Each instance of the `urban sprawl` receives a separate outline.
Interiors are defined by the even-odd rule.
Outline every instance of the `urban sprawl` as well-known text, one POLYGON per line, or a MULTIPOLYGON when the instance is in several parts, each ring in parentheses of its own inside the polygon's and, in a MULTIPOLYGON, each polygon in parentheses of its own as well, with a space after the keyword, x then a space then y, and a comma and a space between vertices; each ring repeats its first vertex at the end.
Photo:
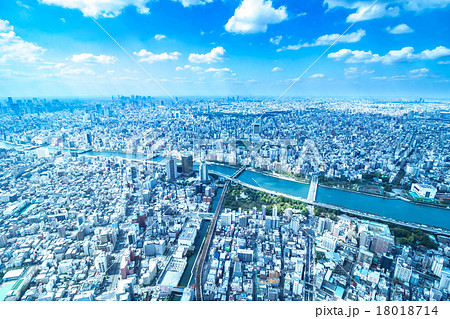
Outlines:
POLYGON ((178 98, 174 101, 159 98, 136 96, 114 96, 111 100, 75 99, 59 100, 7 98, 0 103, 0 300, 79 300, 263 300, 368 300, 450 300, 450 232, 446 227, 379 218, 375 215, 348 211, 344 206, 323 205, 316 196, 318 186, 421 206, 432 210, 450 210, 450 105, 448 101, 352 99, 288 99, 275 103, 273 99, 239 98, 178 98), (247 170, 282 181, 289 180, 309 188, 306 195, 270 191, 267 185, 245 183, 239 179, 247 170))

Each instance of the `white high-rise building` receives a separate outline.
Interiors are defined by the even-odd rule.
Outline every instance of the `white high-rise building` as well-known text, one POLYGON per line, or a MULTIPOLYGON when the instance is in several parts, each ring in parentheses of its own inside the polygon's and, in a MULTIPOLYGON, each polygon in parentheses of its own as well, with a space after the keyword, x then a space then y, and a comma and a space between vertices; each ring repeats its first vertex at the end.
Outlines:
POLYGON ((203 182, 209 180, 208 176, 208 172, 207 165, 204 161, 202 161, 199 168, 199 180, 203 182))
POLYGON ((322 237, 322 247, 332 252, 334 252, 336 248, 337 244, 337 239, 329 234, 327 234, 322 237))
POLYGON ((435 275, 439 277, 441 276, 441 272, 443 268, 444 258, 440 256, 439 257, 435 256, 434 256, 431 268, 431 270, 433 273, 435 275))
POLYGON ((404 282, 409 282, 412 274, 412 267, 407 265, 403 258, 398 258, 397 261, 394 273, 394 278, 398 278, 400 280, 404 282))
POLYGON ((441 272, 441 279, 439 285, 439 290, 441 291, 445 289, 448 290, 450 289, 450 269, 448 268, 443 268, 441 272))
POLYGON ((106 273, 108 268, 108 262, 107 257, 104 253, 99 255, 95 258, 94 263, 96 270, 101 273, 106 273))

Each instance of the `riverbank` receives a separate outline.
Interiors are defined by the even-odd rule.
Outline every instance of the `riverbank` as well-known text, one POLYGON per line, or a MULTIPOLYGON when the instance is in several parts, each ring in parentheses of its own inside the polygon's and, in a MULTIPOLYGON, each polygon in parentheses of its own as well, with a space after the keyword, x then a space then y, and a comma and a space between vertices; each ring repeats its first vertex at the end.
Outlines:
POLYGON ((248 168, 245 170, 251 171, 255 173, 261 174, 266 176, 285 180, 299 183, 307 185, 311 184, 310 183, 310 181, 308 182, 301 180, 296 179, 291 177, 265 170, 256 169, 252 168, 248 168))
POLYGON ((319 183, 318 185, 321 187, 331 189, 339 190, 359 194, 376 197, 384 199, 399 199, 395 197, 397 196, 385 196, 377 194, 370 193, 358 191, 352 190, 354 189, 341 188, 325 185, 319 183))

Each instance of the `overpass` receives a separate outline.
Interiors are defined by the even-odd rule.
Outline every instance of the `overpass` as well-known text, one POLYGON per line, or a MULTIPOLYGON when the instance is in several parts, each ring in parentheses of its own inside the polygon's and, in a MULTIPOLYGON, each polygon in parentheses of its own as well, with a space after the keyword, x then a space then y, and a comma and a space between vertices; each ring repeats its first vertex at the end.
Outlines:
MULTIPOLYGON (((195 285, 195 295, 197 301, 201 301, 203 296, 203 287, 202 283, 204 263, 206 261, 209 250, 210 245, 214 234, 217 223, 218 218, 221 211, 228 188, 230 184, 230 180, 227 180, 224 185, 214 216, 211 222, 210 228, 208 230, 208 234, 199 254, 199 257, 196 264, 195 285)), ((232 175, 235 176, 239 171, 235 173, 232 175)))

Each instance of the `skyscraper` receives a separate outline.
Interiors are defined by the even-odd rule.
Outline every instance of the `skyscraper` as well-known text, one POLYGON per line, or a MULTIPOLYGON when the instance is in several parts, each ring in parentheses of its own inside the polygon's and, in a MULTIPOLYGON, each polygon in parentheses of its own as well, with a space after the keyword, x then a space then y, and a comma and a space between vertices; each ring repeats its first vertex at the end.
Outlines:
POLYGON ((175 181, 176 179, 176 166, 175 159, 171 157, 170 157, 168 158, 167 159, 166 168, 166 172, 167 180, 171 181, 175 181))
POLYGON ((182 156, 182 172, 183 176, 190 176, 193 172, 193 156, 191 155, 184 155, 186 156, 182 156))
POLYGON ((208 176, 208 172, 207 165, 204 161, 202 161, 199 168, 199 180, 203 182, 203 181, 207 181, 209 180, 208 176))

